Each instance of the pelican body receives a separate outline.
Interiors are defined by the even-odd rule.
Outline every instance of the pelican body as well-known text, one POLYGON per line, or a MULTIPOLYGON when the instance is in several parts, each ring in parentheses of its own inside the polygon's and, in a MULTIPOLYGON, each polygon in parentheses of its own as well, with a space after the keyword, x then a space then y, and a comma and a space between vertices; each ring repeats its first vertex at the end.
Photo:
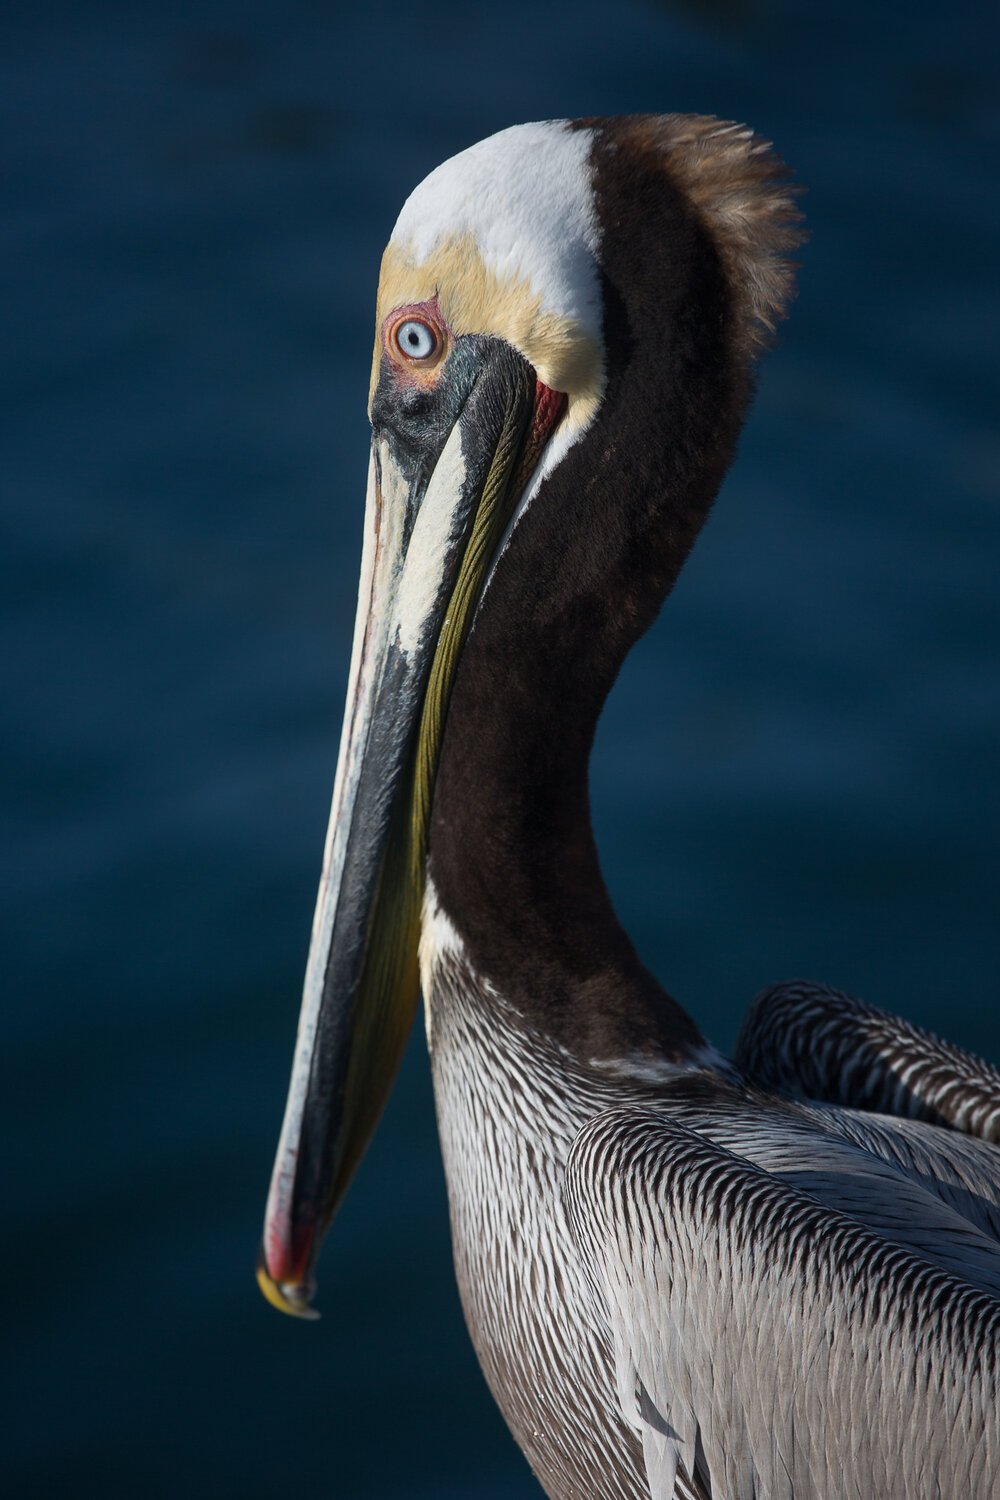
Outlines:
POLYGON ((461 1303, 487 1383, 551 1500, 751 1500, 953 1500, 999 1495, 1000 1077, 992 1067, 886 1014, 819 986, 785 985, 757 997, 729 1061, 643 967, 608 901, 591 830, 586 769, 598 715, 626 653, 655 617, 703 523, 731 459, 761 354, 791 295, 798 217, 782 164, 746 129, 697 116, 651 116, 515 126, 438 167, 406 202, 382 262, 370 400, 373 434, 358 609, 345 720, 289 1096, 268 1202, 258 1275, 264 1293, 283 1310, 309 1316, 318 1250, 390 1091, 422 989, 461 1303))

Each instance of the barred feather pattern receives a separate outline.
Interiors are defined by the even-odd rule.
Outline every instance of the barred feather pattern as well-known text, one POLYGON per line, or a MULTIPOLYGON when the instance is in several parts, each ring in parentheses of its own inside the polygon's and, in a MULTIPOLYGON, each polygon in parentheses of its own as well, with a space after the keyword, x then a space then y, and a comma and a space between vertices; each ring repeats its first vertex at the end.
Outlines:
POLYGON ((898 1017, 831 988, 803 982, 787 982, 763 991, 749 1007, 736 1044, 735 1060, 748 1076, 760 1083, 795 1095, 871 1111, 926 1121, 1000 1144, 1000 1069, 898 1017))
POLYGON ((955 1500, 1000 1494, 1000 1426, 997 1415, 1000 1303, 690 1130, 665 1110, 640 1107, 612 1111, 584 1126, 573 1148, 566 1177, 570 1216, 594 1284, 604 1290, 614 1331, 618 1387, 623 1404, 640 1419, 652 1500, 670 1500, 681 1464, 713 1495, 731 1500, 955 1500))
MULTIPOLYGON (((468 970, 459 950, 436 954, 423 975, 429 1013, 435 1099, 448 1188, 456 1273, 467 1325, 487 1382, 517 1441, 550 1500, 650 1500, 638 1424, 627 1424, 616 1396, 611 1334, 602 1304, 595 1300, 570 1229, 561 1191, 572 1141, 589 1118, 632 1095, 627 1088, 589 1076, 543 1038, 532 1037, 491 985, 468 970)), ((680 1474, 677 1493, 684 1500, 708 1500, 703 1490, 680 1474)))
POLYGON ((734 1084, 724 1077, 683 1076, 660 1085, 658 1106, 668 1108, 672 1119, 740 1160, 836 1212, 846 1214, 885 1238, 1000 1300, 1000 1154, 993 1147, 941 1131, 922 1122, 899 1122, 842 1109, 799 1103, 751 1086, 734 1084))
POLYGON ((783 1095, 748 1080, 710 1051, 682 1067, 588 1066, 533 1030, 491 983, 471 969, 459 938, 445 921, 448 940, 437 947, 425 921, 422 964, 437 1112, 447 1178, 458 1285, 469 1330, 489 1387, 550 1500, 874 1500, 955 1500, 1000 1494, 996 1376, 1000 1306, 1000 1151, 988 1143, 917 1119, 891 1118, 783 1095))

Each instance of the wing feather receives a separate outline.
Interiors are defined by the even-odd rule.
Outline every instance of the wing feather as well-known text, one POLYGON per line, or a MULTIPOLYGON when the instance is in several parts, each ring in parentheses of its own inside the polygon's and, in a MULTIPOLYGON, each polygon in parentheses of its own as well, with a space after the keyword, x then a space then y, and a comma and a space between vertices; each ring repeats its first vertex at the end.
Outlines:
POLYGON ((806 1098, 944 1125, 990 1142, 1000 1143, 1000 1071, 990 1063, 901 1018, 831 988, 801 981, 774 986, 755 997, 744 1019, 733 1055, 737 1065, 756 1083, 806 1098))
POLYGON ((623 1412, 642 1435, 653 1500, 671 1500, 677 1471, 699 1475, 710 1495, 728 1500, 955 1500, 1000 1494, 997 1381, 1000 1358, 1000 1302, 690 1129, 667 1107, 611 1110, 592 1121, 577 1136, 567 1171, 567 1197, 571 1222, 595 1289, 606 1305, 615 1341, 623 1412))
POLYGON ((786 1100, 773 1094, 734 1086, 721 1078, 680 1078, 662 1088, 661 1097, 674 1119, 772 1177, 867 1226, 886 1239, 900 1245, 1000 1299, 1000 1152, 984 1143, 917 1122, 895 1120, 853 1111, 786 1100))
POLYGON ((1000 1148, 983 1141, 918 1120, 884 1116, 852 1109, 804 1105, 803 1113, 826 1130, 830 1129, 933 1194, 986 1236, 1000 1244, 1000 1148))

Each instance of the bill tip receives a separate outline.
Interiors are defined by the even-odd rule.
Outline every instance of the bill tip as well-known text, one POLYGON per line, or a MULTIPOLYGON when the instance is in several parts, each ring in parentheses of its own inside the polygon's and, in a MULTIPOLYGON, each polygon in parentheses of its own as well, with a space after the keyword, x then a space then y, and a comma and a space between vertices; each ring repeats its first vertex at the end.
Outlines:
POLYGON ((256 1277, 258 1285, 265 1298, 272 1306, 289 1315, 304 1320, 317 1320, 321 1314, 309 1304, 316 1290, 315 1284, 311 1279, 301 1282, 277 1281, 269 1272, 262 1248, 258 1253, 256 1268, 256 1277))

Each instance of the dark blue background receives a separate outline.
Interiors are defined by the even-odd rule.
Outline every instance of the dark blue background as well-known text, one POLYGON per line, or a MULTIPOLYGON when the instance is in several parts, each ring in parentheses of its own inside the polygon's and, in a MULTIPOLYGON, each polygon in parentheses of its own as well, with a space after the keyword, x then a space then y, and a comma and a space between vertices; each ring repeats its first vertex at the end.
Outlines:
POLYGON ((360 545, 373 302, 380 251, 406 192, 439 160, 513 120, 646 109, 707 111, 748 121, 774 141, 809 188, 800 293, 714 516, 660 624, 630 659, 601 727, 593 774, 596 821, 611 888, 643 955, 721 1045, 761 984, 798 973, 831 981, 997 1055, 997 749, 1000 736, 1000 433, 999 11, 978 5, 719 0, 714 3, 367 4, 344 16, 331 5, 202 0, 6 4, 0 39, 2 146, 2 586, 4 1007, 0 1061, 4 1331, 0 1487, 5 1495, 128 1497, 527 1497, 538 1492, 489 1401, 459 1319, 422 1037, 416 1038, 387 1118, 324 1253, 319 1326, 282 1320, 256 1294, 251 1269, 283 1099, 335 757, 360 545))

